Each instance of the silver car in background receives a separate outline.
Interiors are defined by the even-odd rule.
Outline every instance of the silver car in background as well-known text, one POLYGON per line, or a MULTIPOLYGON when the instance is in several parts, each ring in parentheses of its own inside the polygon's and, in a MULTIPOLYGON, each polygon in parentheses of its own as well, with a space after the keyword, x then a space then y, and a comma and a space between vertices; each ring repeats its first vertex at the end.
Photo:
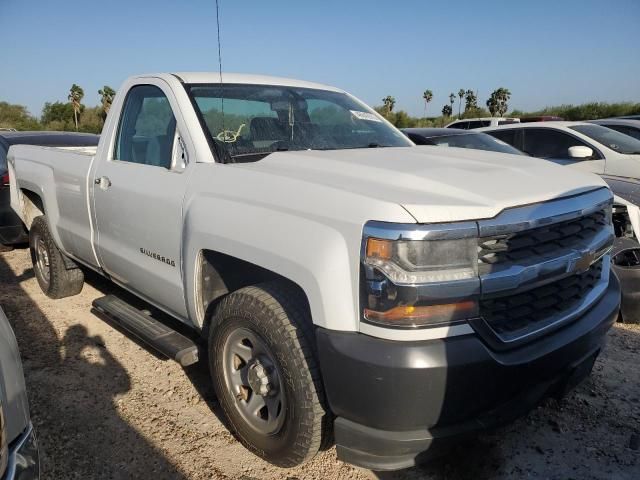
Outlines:
POLYGON ((38 448, 34 429, 31 423, 26 390, 18 346, 12 329, 3 311, 0 308, 0 480, 39 480, 39 459, 38 448))

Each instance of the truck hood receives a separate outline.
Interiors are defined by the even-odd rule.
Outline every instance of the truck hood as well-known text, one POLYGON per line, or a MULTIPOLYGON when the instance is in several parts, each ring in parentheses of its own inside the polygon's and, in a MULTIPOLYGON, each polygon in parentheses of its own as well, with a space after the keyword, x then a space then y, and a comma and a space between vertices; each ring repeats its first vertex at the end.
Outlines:
POLYGON ((403 147, 321 151, 311 150, 274 153, 255 163, 241 165, 245 168, 300 180, 310 184, 318 184, 401 205, 420 223, 460 221, 493 217, 506 208, 534 203, 575 194, 607 186, 598 176, 555 165, 547 161, 527 157, 468 149, 428 147, 403 147))

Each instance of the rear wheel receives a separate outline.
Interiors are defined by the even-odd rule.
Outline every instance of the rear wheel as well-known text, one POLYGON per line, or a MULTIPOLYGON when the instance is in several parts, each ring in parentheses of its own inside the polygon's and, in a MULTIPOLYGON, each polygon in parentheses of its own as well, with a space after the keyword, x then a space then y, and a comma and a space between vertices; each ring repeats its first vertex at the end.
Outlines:
POLYGON ((250 450, 273 464, 283 467, 291 467, 309 460, 318 452, 324 438, 329 438, 329 420, 325 407, 320 375, 311 345, 310 323, 305 302, 294 288, 275 282, 241 289, 224 298, 216 310, 216 327, 211 329, 209 341, 209 363, 216 394, 228 420, 240 441, 250 450))
POLYGON ((50 298, 58 299, 78 294, 83 289, 84 277, 82 270, 71 260, 63 256, 53 240, 45 216, 38 216, 33 222, 29 234, 30 253, 36 278, 41 289, 50 298))

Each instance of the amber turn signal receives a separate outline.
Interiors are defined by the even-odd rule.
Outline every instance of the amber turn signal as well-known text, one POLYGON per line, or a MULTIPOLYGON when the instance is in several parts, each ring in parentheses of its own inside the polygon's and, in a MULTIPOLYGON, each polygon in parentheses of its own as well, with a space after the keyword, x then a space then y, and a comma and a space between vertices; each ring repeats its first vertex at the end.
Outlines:
POLYGON ((377 239, 373 238, 369 238, 367 241, 366 254, 368 258, 391 259, 393 254, 393 243, 388 240, 377 239))
POLYGON ((424 306, 397 306, 384 312, 380 312, 365 308, 364 313, 366 319, 378 323, 402 326, 420 326, 447 322, 464 319, 472 318, 478 315, 478 305, 476 301, 468 300, 457 303, 424 306))

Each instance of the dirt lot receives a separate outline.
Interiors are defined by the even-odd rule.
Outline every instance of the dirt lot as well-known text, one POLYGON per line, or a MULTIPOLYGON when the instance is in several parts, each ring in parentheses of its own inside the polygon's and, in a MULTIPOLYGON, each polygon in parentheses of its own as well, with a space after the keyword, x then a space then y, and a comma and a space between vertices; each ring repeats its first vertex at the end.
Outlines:
POLYGON ((640 479, 640 327, 618 325, 611 332, 608 346, 596 364, 593 376, 562 402, 550 401, 513 425, 470 442, 429 466, 380 475, 337 462, 333 448, 303 467, 287 470, 275 468, 248 453, 222 425, 219 409, 209 384, 207 370, 200 365, 185 371, 174 362, 163 360, 90 313, 91 300, 114 288, 93 276, 79 296, 55 302, 43 296, 34 278, 27 250, 20 249, 0 255, 0 303, 13 325, 22 353, 33 418, 41 444, 43 479, 291 479, 496 479, 519 478, 580 479, 640 479))

